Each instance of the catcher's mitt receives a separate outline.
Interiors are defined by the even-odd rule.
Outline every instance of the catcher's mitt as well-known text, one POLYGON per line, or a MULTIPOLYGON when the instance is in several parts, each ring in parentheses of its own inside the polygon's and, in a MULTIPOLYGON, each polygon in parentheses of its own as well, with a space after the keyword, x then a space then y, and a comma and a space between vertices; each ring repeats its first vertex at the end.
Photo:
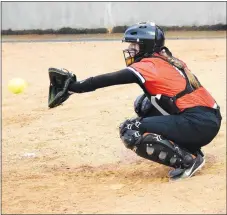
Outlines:
POLYGON ((49 108, 53 108, 58 106, 63 103, 66 99, 68 99, 71 94, 68 92, 68 88, 70 83, 76 81, 76 76, 68 71, 66 70, 62 70, 54 68, 49 68, 48 72, 49 72, 50 85, 49 88, 48 106, 49 108))

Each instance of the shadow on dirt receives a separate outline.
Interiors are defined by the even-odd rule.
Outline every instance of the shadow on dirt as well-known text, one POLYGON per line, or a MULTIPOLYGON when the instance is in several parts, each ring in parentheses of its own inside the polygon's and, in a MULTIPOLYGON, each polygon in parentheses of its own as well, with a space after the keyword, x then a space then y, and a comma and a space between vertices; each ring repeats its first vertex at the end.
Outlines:
MULTIPOLYGON (((98 181, 103 183, 107 182, 116 181, 122 183, 149 183, 151 182, 164 183, 169 181, 168 176, 168 172, 171 168, 158 164, 143 159, 135 161, 128 163, 120 162, 112 164, 105 164, 98 166, 86 165, 82 165, 75 167, 70 167, 66 165, 62 165, 59 167, 52 168, 48 170, 48 171, 56 176, 60 174, 70 180, 74 180, 78 179, 98 181)), ((206 163, 205 167, 203 167, 202 171, 197 173, 198 175, 215 174, 219 172, 221 168, 221 164, 217 162, 215 156, 208 154, 210 155, 206 155, 206 163)))
POLYGON ((101 182, 110 181, 116 181, 126 183, 134 183, 140 181, 141 183, 152 182, 164 182, 168 181, 168 172, 170 168, 154 163, 148 161, 140 160, 139 161, 128 163, 127 164, 119 162, 114 164, 106 164, 98 166, 82 165, 77 167, 73 167, 61 166, 58 170, 55 167, 54 174, 58 175, 59 173, 71 178, 75 178, 76 177, 81 178, 88 179, 92 178, 94 180, 96 179, 101 182))

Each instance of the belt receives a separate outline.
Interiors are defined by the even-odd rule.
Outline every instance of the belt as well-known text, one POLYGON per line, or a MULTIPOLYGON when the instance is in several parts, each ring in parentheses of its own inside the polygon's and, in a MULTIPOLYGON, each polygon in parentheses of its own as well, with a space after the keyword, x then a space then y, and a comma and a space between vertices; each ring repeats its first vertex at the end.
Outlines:
POLYGON ((197 109, 202 110, 208 112, 210 112, 214 114, 219 118, 223 118, 221 117, 220 108, 217 104, 216 107, 216 108, 207 107, 203 106, 198 106, 190 108, 185 109, 183 112, 193 110, 193 109, 195 110, 197 109))
POLYGON ((214 113, 217 117, 221 118, 220 107, 219 108, 218 104, 216 108, 205 107, 203 106, 199 106, 199 109, 214 113))

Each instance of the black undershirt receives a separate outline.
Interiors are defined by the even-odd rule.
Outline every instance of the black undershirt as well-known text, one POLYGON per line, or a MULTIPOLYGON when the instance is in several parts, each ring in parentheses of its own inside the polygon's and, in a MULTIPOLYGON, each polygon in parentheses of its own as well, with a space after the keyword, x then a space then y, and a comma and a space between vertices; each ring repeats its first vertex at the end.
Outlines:
POLYGON ((71 91, 77 93, 81 93, 90 92, 100 88, 108 87, 109 86, 125 84, 136 83, 140 85, 141 85, 141 83, 139 79, 133 72, 126 68, 126 69, 121 70, 116 72, 109 73, 88 78, 82 81, 74 82, 69 85, 69 91, 71 91))

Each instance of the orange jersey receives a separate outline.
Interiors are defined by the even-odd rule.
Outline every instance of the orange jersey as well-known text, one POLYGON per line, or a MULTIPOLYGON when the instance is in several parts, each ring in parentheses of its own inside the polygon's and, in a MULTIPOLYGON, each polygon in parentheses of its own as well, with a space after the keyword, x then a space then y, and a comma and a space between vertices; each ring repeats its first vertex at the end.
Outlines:
MULTIPOLYGON (((180 70, 169 63, 159 58, 143 58, 140 62, 134 63, 128 67, 131 70, 141 79, 146 90, 150 95, 155 95, 159 94, 167 96, 172 97, 184 90, 186 87, 186 80, 183 73, 180 70)), ((201 87, 190 93, 183 96, 176 100, 176 104, 178 108, 182 111, 187 108, 198 106, 202 106, 214 108, 216 106, 216 102, 210 94, 204 87, 201 87)))

